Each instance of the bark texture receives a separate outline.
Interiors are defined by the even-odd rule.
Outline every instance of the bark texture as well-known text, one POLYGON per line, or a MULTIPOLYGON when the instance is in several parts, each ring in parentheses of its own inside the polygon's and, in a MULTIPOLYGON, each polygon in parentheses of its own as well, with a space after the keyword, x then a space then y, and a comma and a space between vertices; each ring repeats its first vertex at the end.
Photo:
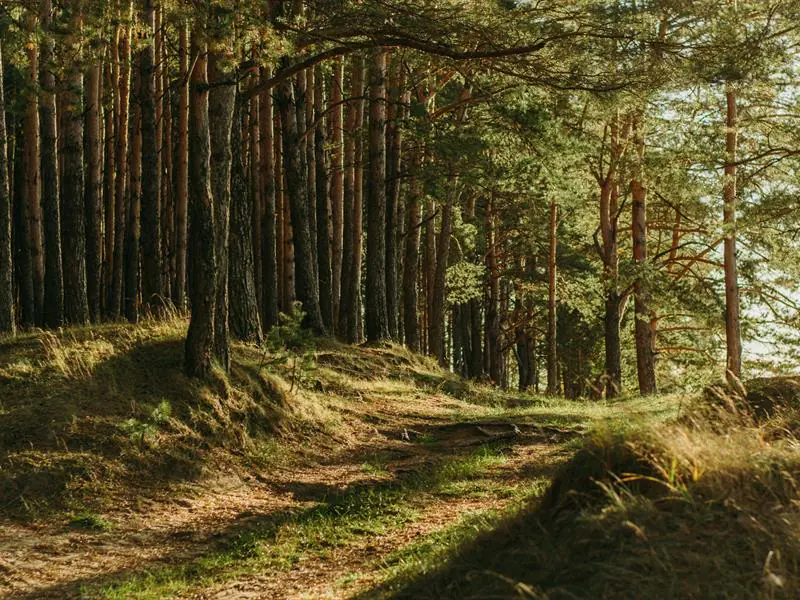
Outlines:
POLYGON ((194 36, 192 40, 192 55, 197 57, 190 83, 190 125, 189 155, 190 233, 191 247, 190 256, 192 277, 190 283, 191 317, 185 347, 185 369, 188 376, 198 378, 207 378, 211 372, 214 340, 215 318, 215 302, 217 290, 214 211, 210 169, 211 156, 206 45, 194 36))
MULTIPOLYGON (((228 298, 228 254, 231 194, 231 164, 232 160, 231 137, 236 89, 233 85, 220 85, 211 89, 208 99, 208 114, 210 126, 210 137, 211 151, 210 160, 211 186, 213 196, 216 292, 214 346, 214 357, 224 370, 228 371, 230 366, 229 347, 228 298)), ((210 80, 217 81, 231 77, 220 66, 222 57, 215 52, 210 52, 208 70, 210 80)))
POLYGON ((304 324, 320 335, 325 331, 321 315, 319 301, 319 292, 314 265, 315 263, 307 194, 307 183, 304 173, 302 156, 305 156, 305 147, 300 138, 297 122, 297 104, 294 93, 294 85, 291 80, 287 80, 279 85, 276 98, 281 114, 283 129, 283 155, 290 209, 296 258, 295 267, 295 282, 297 297, 302 304, 305 315, 304 324))
POLYGON ((14 334, 16 329, 13 288, 12 209, 9 180, 7 133, 5 111, 3 72, 4 66, 3 57, 2 40, 0 40, 0 334, 14 334))
MULTIPOLYGON (((159 165, 156 105, 155 43, 149 39, 141 53, 140 71, 141 85, 142 185, 141 204, 141 261, 142 279, 141 286, 144 305, 152 314, 161 314, 163 307, 163 283, 162 279, 160 182, 161 170, 159 165)), ((155 36, 155 13, 154 0, 143 0, 142 18, 148 37, 155 36)))
POLYGON ((386 265, 386 83, 386 51, 378 48, 373 54, 369 70, 369 179, 367 209, 366 303, 365 320, 366 338, 368 342, 377 342, 391 338, 388 313, 385 269, 386 265))
MULTIPOLYGON (((41 138, 41 182, 44 243, 44 323, 47 327, 56 328, 63 324, 64 312, 64 275, 62 266, 61 213, 59 190, 59 161, 57 145, 58 135, 56 100, 56 85, 54 57, 53 7, 52 0, 42 0, 40 7, 40 17, 43 34, 41 46, 39 79, 40 87, 39 107, 41 138)), ((62 149, 66 151, 62 138, 62 149)))
MULTIPOLYGON (((250 224, 252 212, 251 196, 248 192, 246 174, 242 151, 242 120, 241 99, 237 99, 233 120, 231 139, 232 158, 231 207, 230 219, 231 229, 235 234, 230 236, 229 285, 230 306, 229 317, 231 335, 238 340, 260 342, 262 338, 255 281, 254 248, 250 224)), ((273 220, 272 231, 274 245, 274 206, 272 213, 273 220)), ((276 281, 271 281, 268 285, 276 286, 276 281)), ((277 298, 273 289, 273 296, 277 304, 277 298)), ((273 248, 273 262, 275 257, 273 248)))
MULTIPOLYGON (((64 289, 64 320, 70 324, 82 325, 89 322, 89 311, 86 280, 86 218, 84 178, 83 101, 83 75, 77 63, 69 68, 67 75, 67 85, 64 93, 63 138, 63 158, 64 172, 62 190, 63 216, 62 224, 63 260, 63 274, 67 284, 64 289)), ((77 38, 80 34, 80 2, 73 0, 70 4, 71 42, 77 53, 78 43, 77 38)))

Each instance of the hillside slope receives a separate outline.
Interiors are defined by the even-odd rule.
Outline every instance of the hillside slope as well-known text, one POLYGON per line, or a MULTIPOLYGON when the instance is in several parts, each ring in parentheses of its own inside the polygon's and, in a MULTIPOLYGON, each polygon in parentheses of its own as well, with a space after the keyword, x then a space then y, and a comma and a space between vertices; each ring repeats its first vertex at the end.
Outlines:
POLYGON ((791 403, 786 397, 767 414, 750 413, 742 403, 722 401, 699 412, 688 412, 683 398, 628 399, 614 403, 575 403, 503 392, 465 382, 399 347, 354 348, 320 340, 313 355, 282 360, 253 346, 235 346, 232 373, 200 386, 180 373, 183 322, 137 326, 107 326, 52 334, 40 333, 0 342, 0 596, 12 598, 548 598, 795 597, 800 554, 796 478, 799 473, 791 403))

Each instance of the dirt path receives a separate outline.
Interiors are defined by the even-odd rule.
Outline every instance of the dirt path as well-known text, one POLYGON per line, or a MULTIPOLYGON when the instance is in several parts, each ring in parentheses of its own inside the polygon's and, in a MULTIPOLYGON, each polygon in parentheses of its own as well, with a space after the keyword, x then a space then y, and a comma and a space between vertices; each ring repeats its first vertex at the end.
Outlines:
POLYGON ((30 527, 0 522, 0 598, 83 598, 82 589, 97 590, 98 586, 129 579, 139 573, 185 564, 209 555, 243 533, 306 511, 350 490, 376 488, 400 479, 424 478, 451 461, 470 455, 487 443, 502 449, 503 458, 464 479, 473 491, 460 497, 458 493, 436 494, 421 484, 402 501, 413 508, 415 518, 389 531, 364 531, 355 537, 322 552, 303 553, 288 566, 260 572, 217 576, 218 582, 200 589, 161 591, 161 595, 208 600, 267 598, 346 598, 379 583, 381 561, 395 551, 455 523, 465 515, 508 506, 515 487, 529 484, 532 476, 556 462, 561 433, 532 426, 518 427, 504 423, 455 423, 439 413, 400 418, 393 414, 389 427, 319 462, 272 470, 270 474, 243 478, 230 472, 212 481, 180 488, 180 500, 165 498, 105 515, 114 525, 109 531, 81 531, 56 523, 30 527), (506 494, 478 493, 500 487, 506 494))

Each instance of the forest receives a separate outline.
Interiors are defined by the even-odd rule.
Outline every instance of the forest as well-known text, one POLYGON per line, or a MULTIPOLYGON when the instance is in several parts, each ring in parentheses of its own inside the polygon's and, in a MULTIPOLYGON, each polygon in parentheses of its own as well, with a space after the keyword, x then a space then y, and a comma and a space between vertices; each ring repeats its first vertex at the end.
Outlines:
POLYGON ((12 598, 792 598, 800 594, 800 370, 800 2, 783 0, 0 0, 0 596, 12 598))

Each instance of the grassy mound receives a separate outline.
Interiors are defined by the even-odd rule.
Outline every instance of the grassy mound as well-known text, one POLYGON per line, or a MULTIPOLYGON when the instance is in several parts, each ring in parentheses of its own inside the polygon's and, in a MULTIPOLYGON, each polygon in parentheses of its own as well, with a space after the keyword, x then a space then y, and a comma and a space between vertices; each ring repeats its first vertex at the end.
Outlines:
POLYGON ((378 429, 394 436, 392 415, 399 410, 413 414, 415 404, 453 406, 465 400, 496 407, 509 399, 480 385, 465 382, 439 368, 434 361, 397 346, 355 348, 320 339, 310 361, 281 358, 252 345, 234 344, 230 374, 214 373, 212 381, 202 384, 184 377, 182 367, 186 322, 176 320, 135 325, 107 325, 54 332, 36 332, 10 339, 0 339, 0 515, 16 518, 36 518, 60 511, 80 514, 138 504, 141 499, 172 493, 175 485, 229 472, 246 477, 279 461, 288 462, 299 456, 320 457, 349 444, 362 432, 371 436, 378 429))
POLYGON ((791 412, 800 413, 800 377, 766 377, 753 379, 741 384, 733 385, 722 383, 710 387, 706 390, 700 403, 694 407, 695 412, 701 412, 705 409, 715 410, 720 409, 728 412, 739 413, 749 418, 759 420, 768 420, 779 414, 785 414, 791 412))
POLYGON ((260 367, 261 352, 254 347, 236 346, 230 376, 218 372, 208 385, 191 381, 182 374, 184 322, 174 321, 133 326, 105 326, 77 329, 58 333, 38 332, 0 343, 0 510, 7 515, 34 517, 55 509, 102 508, 102 504, 136 501, 136 497, 157 492, 175 482, 197 479, 220 465, 236 467, 257 462, 269 453, 275 435, 295 435, 309 419, 299 399, 287 393, 287 385, 260 367))
POLYGON ((428 598, 545 598, 552 599, 650 598, 800 598, 800 456, 797 439, 783 428, 783 436, 773 434, 786 420, 785 412, 779 419, 757 422, 734 415, 726 421, 679 423, 621 431, 601 431, 588 438, 582 449, 559 471, 543 500, 492 527, 443 556, 439 566, 415 575, 398 578, 365 597, 428 598))

